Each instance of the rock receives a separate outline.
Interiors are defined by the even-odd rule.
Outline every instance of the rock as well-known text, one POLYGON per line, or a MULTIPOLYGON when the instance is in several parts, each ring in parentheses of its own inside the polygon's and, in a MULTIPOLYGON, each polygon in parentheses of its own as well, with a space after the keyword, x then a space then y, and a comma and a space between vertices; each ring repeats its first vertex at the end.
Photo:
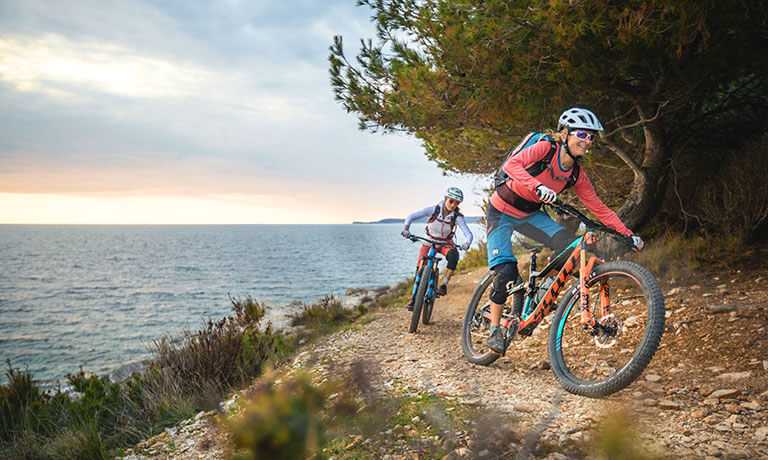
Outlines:
POLYGON ((715 398, 720 399, 731 398, 740 395, 741 391, 737 389, 722 389, 714 391, 711 395, 710 393, 710 398, 715 398))
POLYGON ((691 416, 697 419, 702 419, 708 415, 709 411, 705 408, 700 408, 691 412, 691 416))
POLYGON ((657 406, 658 405, 658 401, 656 399, 650 398, 646 398, 648 399, 643 400, 643 405, 651 407, 657 406))
POLYGON ((737 414, 741 412, 742 409, 741 406, 736 404, 731 403, 725 405, 725 409, 729 412, 733 414, 737 414))
POLYGON ((681 408, 681 406, 679 403, 669 400, 662 400, 659 402, 659 406, 661 409, 672 410, 676 410, 681 408))
POLYGON ((362 440, 362 436, 360 435, 358 435, 353 438, 353 440, 344 448, 348 450, 356 446, 362 440))
POLYGON ((565 455, 560 453, 554 452, 555 453, 551 453, 545 457, 544 458, 543 460, 568 460, 568 457, 565 455))
POLYGON ((732 381, 736 381, 741 380, 747 378, 751 376, 751 371, 745 371, 743 372, 737 372, 725 373, 717 376, 718 379, 722 379, 732 381))
POLYGON ((715 387, 710 385, 705 384, 700 387, 698 391, 701 396, 706 397, 713 393, 715 391, 715 387))
POLYGON ((162 449, 165 445, 163 442, 156 442, 148 449, 151 450, 158 450, 162 449))
POLYGON ((519 412, 529 413, 534 412, 534 410, 531 406, 524 404, 515 404, 514 409, 519 412))
POLYGON ((660 376, 656 374, 649 374, 645 376, 645 379, 651 382, 657 382, 661 380, 661 376, 660 376))
POLYGON ((755 431, 754 437, 759 441, 762 441, 768 439, 768 426, 764 426, 759 428, 755 431))
POLYGON ((119 367, 108 374, 109 380, 113 383, 121 382, 127 379, 133 375, 142 371, 147 366, 142 362, 133 362, 119 367))
POLYGON ((741 402, 741 406, 747 409, 756 411, 760 410, 761 406, 757 401, 750 401, 746 402, 741 402))

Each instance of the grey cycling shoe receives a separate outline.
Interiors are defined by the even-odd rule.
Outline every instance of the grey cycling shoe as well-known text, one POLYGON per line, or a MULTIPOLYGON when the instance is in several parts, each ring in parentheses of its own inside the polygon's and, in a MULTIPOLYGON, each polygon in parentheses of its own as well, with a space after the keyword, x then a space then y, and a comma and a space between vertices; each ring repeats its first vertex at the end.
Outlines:
POLYGON ((493 333, 486 341, 484 344, 494 352, 500 354, 504 354, 505 350, 505 345, 504 334, 501 328, 499 326, 493 333))

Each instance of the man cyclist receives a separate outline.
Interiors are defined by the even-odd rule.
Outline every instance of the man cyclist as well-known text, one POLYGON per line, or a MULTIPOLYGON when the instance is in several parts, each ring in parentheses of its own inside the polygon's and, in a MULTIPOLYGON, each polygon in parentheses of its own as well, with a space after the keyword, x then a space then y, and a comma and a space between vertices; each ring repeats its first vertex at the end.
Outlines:
MULTIPOLYGON (((512 252, 511 235, 515 230, 545 245, 559 254, 575 239, 575 235, 558 224, 540 209, 542 204, 554 202, 560 192, 570 185, 583 203, 601 222, 619 232, 632 238, 635 251, 643 247, 643 240, 631 232, 621 221, 598 197, 587 175, 577 161, 587 153, 597 132, 604 129, 595 114, 584 108, 574 107, 563 112, 559 119, 557 131, 549 134, 555 141, 544 139, 507 158, 501 169, 509 178, 497 187, 487 208, 487 245, 489 268, 497 273, 490 295, 491 335, 486 342, 487 347, 499 354, 504 352, 504 337, 499 325, 509 288, 515 284, 518 278, 517 260, 512 252), (554 151, 545 168, 534 177, 526 170, 538 162, 547 161, 550 151, 554 151)), ((521 311, 513 311, 513 320, 519 324, 521 311)))
MULTIPOLYGON (((462 231, 466 240, 461 246, 464 251, 471 246, 473 235, 466 223, 464 217, 461 213, 458 206, 463 200, 463 193, 458 187, 449 187, 445 193, 444 199, 437 204, 412 213, 406 218, 401 235, 406 238, 410 237, 409 227, 413 221, 425 217, 429 217, 426 227, 426 233, 432 240, 454 242, 455 229, 457 225, 462 231)), ((443 275, 443 280, 438 289, 438 295, 446 295, 449 281, 456 268, 459 258, 458 250, 449 246, 436 246, 436 251, 444 255, 448 265, 443 275)), ((427 255, 431 247, 425 243, 420 250, 416 266, 427 255)), ((412 299, 406 308, 412 312, 414 299, 412 299)))

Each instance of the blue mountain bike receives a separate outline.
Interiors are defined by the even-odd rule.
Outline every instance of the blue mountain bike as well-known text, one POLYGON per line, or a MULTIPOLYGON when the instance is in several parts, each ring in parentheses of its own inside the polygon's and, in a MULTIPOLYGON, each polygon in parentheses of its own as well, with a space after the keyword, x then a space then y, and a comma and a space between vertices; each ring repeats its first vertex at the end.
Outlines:
POLYGON ((439 274, 438 263, 441 259, 437 254, 436 248, 439 246, 450 246, 459 250, 460 246, 448 241, 437 241, 413 235, 407 238, 414 242, 421 241, 431 246, 428 254, 419 261, 414 282, 413 292, 414 298, 413 309, 410 323, 409 332, 415 333, 418 327, 419 319, 421 317, 423 324, 428 325, 430 321, 437 293, 437 286, 439 274))

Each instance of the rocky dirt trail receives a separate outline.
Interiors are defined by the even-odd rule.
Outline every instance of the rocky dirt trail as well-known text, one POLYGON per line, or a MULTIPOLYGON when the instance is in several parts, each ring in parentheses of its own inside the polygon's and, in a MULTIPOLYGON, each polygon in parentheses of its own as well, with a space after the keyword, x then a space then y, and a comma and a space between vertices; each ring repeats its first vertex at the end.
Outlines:
MULTIPOLYGON (((506 356, 486 368, 468 363, 462 354, 459 337, 466 305, 475 286, 488 269, 480 269, 456 275, 450 283, 448 295, 437 300, 432 325, 420 325, 416 335, 407 332, 410 313, 400 306, 382 309, 372 314, 372 321, 358 330, 346 330, 320 339, 286 366, 293 370, 314 366, 313 374, 321 376, 363 361, 372 372, 372 383, 379 388, 454 396, 481 414, 493 407, 532 427, 541 420, 553 417, 540 439, 550 445, 564 447, 591 439, 598 421, 622 408, 635 417, 651 457, 686 458, 768 459, 768 278, 752 273, 734 272, 709 281, 706 285, 663 285, 667 311, 666 329, 660 349, 642 376, 629 387, 605 399, 588 399, 562 391, 549 367, 546 349, 548 325, 545 321, 532 336, 513 343, 506 356)), ((226 435, 210 420, 213 414, 199 414, 198 421, 188 421, 165 433, 165 439, 152 439, 127 458, 165 457, 170 458, 224 458, 229 452, 226 435), (174 453, 161 449, 173 437, 174 453)), ((472 451, 471 446, 456 448, 448 457, 478 458, 481 453, 472 451)), ((569 458, 561 454, 549 454, 549 458, 569 458)), ((419 458, 402 454, 390 458, 419 458)))

